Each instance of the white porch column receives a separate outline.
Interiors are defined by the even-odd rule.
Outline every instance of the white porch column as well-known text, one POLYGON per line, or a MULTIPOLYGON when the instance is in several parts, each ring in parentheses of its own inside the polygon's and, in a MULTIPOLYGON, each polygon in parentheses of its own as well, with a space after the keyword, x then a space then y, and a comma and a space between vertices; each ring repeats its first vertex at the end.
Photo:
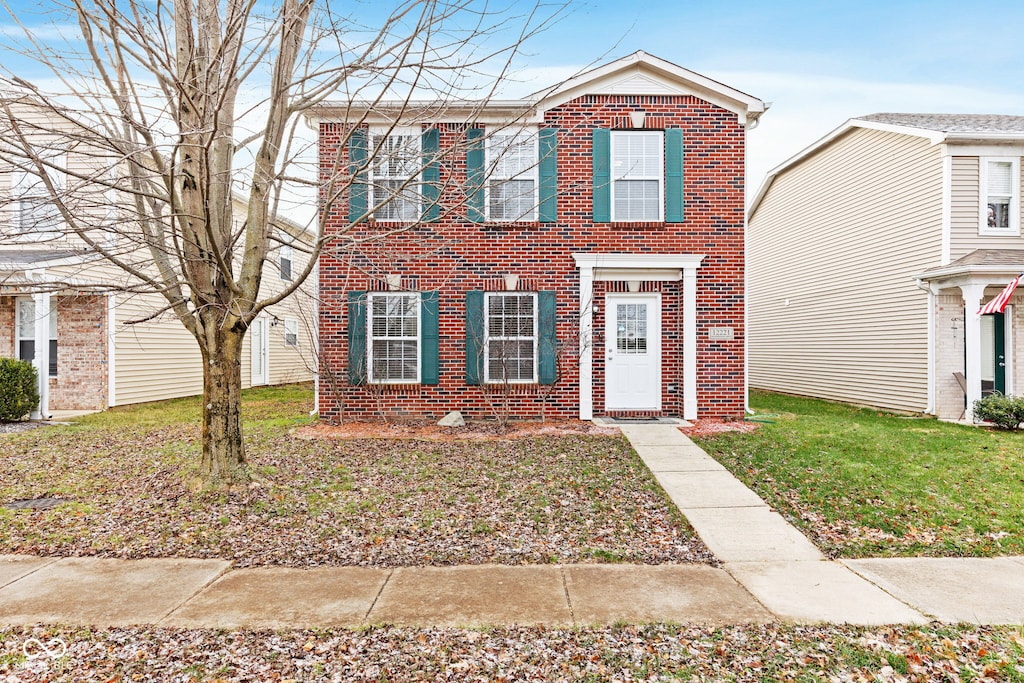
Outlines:
POLYGON ((682 271, 683 301, 683 368, 684 382, 683 405, 683 416, 685 420, 696 420, 698 416, 697 389, 697 267, 684 267, 682 271))
POLYGON ((594 274, 593 267, 588 264, 578 264, 580 271, 579 304, 580 318, 579 361, 578 365, 579 377, 579 420, 591 420, 593 416, 593 334, 594 274))
POLYGON ((39 409, 31 414, 32 419, 45 419, 49 417, 49 355, 50 327, 50 304, 51 295, 45 292, 33 294, 35 319, 34 332, 34 356, 33 365, 37 368, 39 387, 39 409))
POLYGON ((965 350, 965 371, 967 387, 967 401, 965 418, 970 422, 974 421, 973 410, 974 402, 981 398, 981 325, 978 313, 984 294, 985 284, 969 284, 960 286, 964 300, 965 350))

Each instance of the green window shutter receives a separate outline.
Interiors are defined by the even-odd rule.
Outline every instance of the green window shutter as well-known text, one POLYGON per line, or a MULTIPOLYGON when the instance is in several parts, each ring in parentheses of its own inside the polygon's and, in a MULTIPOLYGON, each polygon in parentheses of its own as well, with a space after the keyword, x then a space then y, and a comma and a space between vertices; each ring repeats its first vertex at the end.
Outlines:
POLYGON ((611 215, 610 130, 604 129, 592 129, 593 202, 593 222, 611 222, 611 215))
POLYGON ((539 206, 538 217, 540 222, 557 222, 557 129, 551 128, 544 128, 539 131, 539 166, 538 170, 539 180, 539 206))
POLYGON ((439 297, 437 291, 421 292, 421 384, 428 385, 435 385, 439 383, 439 314, 438 307, 439 297))
POLYGON ((555 292, 551 291, 540 291, 538 295, 538 375, 539 383, 546 385, 554 384, 557 380, 557 358, 555 292))
POLYGON ((485 162, 484 129, 472 128, 467 131, 468 146, 466 155, 467 179, 466 195, 467 199, 467 218, 474 222, 481 223, 485 221, 484 204, 485 190, 485 162))
POLYGON ((360 171, 366 163, 367 157, 367 131, 363 129, 357 129, 351 132, 349 140, 349 172, 355 177, 349 189, 349 206, 348 219, 350 223, 354 223, 364 218, 367 213, 368 189, 365 170, 360 171))
POLYGON ((350 385, 364 385, 367 381, 367 332, 366 328, 367 316, 367 293, 363 291, 350 291, 347 296, 348 300, 348 380, 350 385))
POLYGON ((422 195, 424 200, 425 208, 423 220, 429 222, 438 220, 440 211, 438 203, 440 196, 440 165, 437 157, 439 150, 439 130, 435 128, 429 128, 422 132, 421 144, 423 159, 422 184, 422 195))
POLYGON ((671 128, 665 130, 665 170, 666 174, 665 185, 665 214, 666 222, 673 223, 682 222, 684 218, 683 213, 683 130, 678 128, 671 128))
POLYGON ((466 291, 466 382, 469 386, 482 384, 483 378, 483 370, 485 335, 484 322, 484 291, 466 291))

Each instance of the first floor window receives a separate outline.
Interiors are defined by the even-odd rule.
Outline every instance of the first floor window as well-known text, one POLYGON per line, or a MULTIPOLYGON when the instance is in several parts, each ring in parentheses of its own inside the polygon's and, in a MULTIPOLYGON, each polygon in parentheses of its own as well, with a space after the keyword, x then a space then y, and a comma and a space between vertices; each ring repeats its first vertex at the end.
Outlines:
POLYGON ((284 319, 284 345, 294 347, 298 345, 298 321, 294 319, 284 319))
POLYGON ((1019 160, 1015 158, 997 159, 982 159, 981 185, 983 197, 980 233, 1019 233, 1019 160))
MULTIPOLYGON (((35 357, 35 339, 36 309, 34 300, 28 299, 20 299, 17 305, 18 359, 32 361, 35 357)), ((57 355, 58 351, 57 332, 57 314, 56 307, 52 306, 50 310, 49 323, 49 361, 48 374, 52 377, 57 376, 57 355)))
POLYGON ((511 382, 537 382, 537 293, 518 293, 486 293, 485 298, 485 322, 486 338, 484 346, 486 356, 484 364, 486 382, 494 383, 511 382))
POLYGON ((420 298, 417 293, 369 293, 367 327, 369 335, 368 353, 369 381, 376 383, 418 383, 420 379, 420 298))
POLYGON ((612 221, 661 221, 663 215, 664 151, 663 133, 659 131, 612 131, 611 138, 612 221))

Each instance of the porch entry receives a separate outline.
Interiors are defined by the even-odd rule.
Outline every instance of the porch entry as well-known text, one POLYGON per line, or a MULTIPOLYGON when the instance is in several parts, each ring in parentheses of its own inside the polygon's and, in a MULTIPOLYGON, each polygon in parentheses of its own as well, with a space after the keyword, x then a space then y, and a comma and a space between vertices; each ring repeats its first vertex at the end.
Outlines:
POLYGON ((248 333, 250 339, 251 353, 251 386, 267 385, 268 381, 268 354, 269 356, 267 322, 265 318, 259 317, 251 322, 248 333))
POLYGON ((605 411, 640 410, 661 410, 661 294, 620 294, 608 294, 606 301, 605 366, 605 411))
POLYGON ((1005 319, 1003 313, 981 315, 981 373, 982 395, 986 396, 996 392, 1006 394, 1006 364, 1005 319))

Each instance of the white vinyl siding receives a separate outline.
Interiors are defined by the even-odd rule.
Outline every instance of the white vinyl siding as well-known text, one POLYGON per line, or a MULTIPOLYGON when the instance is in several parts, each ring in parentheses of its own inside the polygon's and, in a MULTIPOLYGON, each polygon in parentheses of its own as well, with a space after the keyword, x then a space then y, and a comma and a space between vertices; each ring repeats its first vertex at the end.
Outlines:
POLYGON ((485 328, 486 332, 485 355, 485 381, 489 383, 537 383, 537 297, 535 293, 485 293, 485 328))
POLYGON ((941 262, 943 164, 939 148, 918 137, 856 128, 775 178, 749 223, 748 238, 749 383, 753 387, 902 410, 921 411, 927 407, 928 295, 916 286, 913 276, 941 262))
MULTIPOLYGON (((950 218, 950 260, 956 260, 976 249, 1024 249, 1024 237, 1017 232, 993 232, 980 230, 981 210, 985 209, 987 222, 987 210, 982 182, 982 161, 994 157, 956 156, 954 148, 954 155, 951 159, 950 218)), ((1019 159, 1016 165, 1016 187, 1020 187, 1021 180, 1019 159)), ((1019 218, 1021 208, 1019 190, 1015 206, 1019 218)))
POLYGON ((368 333, 369 378, 372 383, 420 383, 420 298, 418 294, 371 293, 369 297, 367 329, 368 333))
POLYGON ((370 202, 375 220, 381 221, 416 222, 421 216, 421 192, 419 177, 422 168, 421 133, 417 130, 396 130, 386 134, 375 134, 371 136, 371 154, 376 154, 371 167, 370 202))
MULTIPOLYGON (((53 200, 51 191, 37 169, 13 169, 11 176, 11 190, 14 201, 13 232, 16 237, 28 241, 39 241, 55 239, 63 234, 63 218, 53 200)), ((54 191, 61 192, 66 188, 66 174, 59 170, 67 167, 67 153, 59 150, 43 150, 41 154, 42 163, 51 165, 57 168, 46 168, 46 175, 54 191)))
POLYGON ((532 221, 536 219, 538 200, 538 163, 537 134, 535 130, 525 130, 514 133, 495 133, 487 141, 488 162, 487 201, 488 221, 532 221))
POLYGON ((664 144, 663 133, 659 131, 613 131, 611 135, 612 187, 612 221, 663 221, 664 205, 664 144))

